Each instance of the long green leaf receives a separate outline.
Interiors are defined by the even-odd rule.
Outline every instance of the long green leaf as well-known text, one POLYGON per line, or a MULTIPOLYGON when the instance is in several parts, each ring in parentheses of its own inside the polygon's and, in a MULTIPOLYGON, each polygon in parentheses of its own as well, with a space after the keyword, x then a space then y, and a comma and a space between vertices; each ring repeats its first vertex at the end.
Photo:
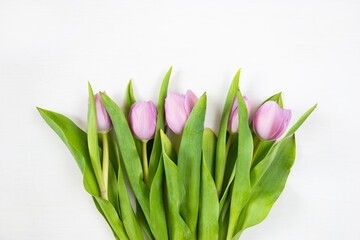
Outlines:
POLYGON ((317 106, 317 104, 316 104, 312 107, 300 117, 300 118, 289 130, 285 136, 286 137, 287 137, 295 133, 295 132, 305 121, 315 109, 317 106))
POLYGON ((296 148, 294 135, 293 135, 282 140, 272 149, 267 158, 267 159, 258 164, 252 171, 251 180, 252 188, 250 196, 246 206, 243 210, 240 217, 237 229, 239 231, 255 225, 263 221, 269 213, 273 205, 280 195, 284 188, 288 176, 295 159, 296 148))
POLYGON ((199 215, 198 240, 218 240, 219 227, 218 223, 219 215, 219 201, 217 196, 217 192, 214 180, 213 180, 212 176, 207 167, 207 164, 204 156, 202 160, 201 175, 201 185, 200 204, 199 215))
POLYGON ((180 208, 181 214, 189 227, 193 236, 196 236, 196 231, 198 216, 200 189, 201 161, 202 141, 206 108, 206 94, 204 93, 199 99, 191 112, 184 129, 179 149, 178 160, 178 167, 180 183, 185 187, 185 193, 183 196, 183 200, 180 208))
POLYGON ((164 78, 161 86, 158 100, 157 113, 157 122, 156 129, 153 146, 152 151, 150 158, 149 165, 149 172, 148 185, 150 186, 157 171, 158 167, 157 168, 159 162, 162 150, 161 149, 160 129, 164 131, 165 127, 165 108, 164 110, 165 99, 167 95, 168 86, 172 70, 171 66, 164 78))
POLYGON ((168 239, 168 235, 166 218, 164 200, 163 188, 164 176, 164 168, 162 160, 158 165, 158 169, 153 180, 150 191, 150 218, 152 229, 155 239, 168 239))
POLYGON ((230 213, 229 226, 227 235, 227 239, 232 239, 236 225, 242 209, 247 201, 250 193, 250 170, 252 158, 253 149, 253 145, 252 136, 248 123, 248 117, 247 108, 244 100, 239 90, 237 94, 238 104, 239 123, 238 146, 238 153, 234 183, 232 190, 230 209, 230 213))
POLYGON ((170 159, 166 150, 173 147, 165 146, 166 142, 171 144, 171 142, 164 139, 168 139, 162 130, 160 132, 162 143, 162 156, 164 166, 166 181, 167 205, 167 217, 169 232, 169 238, 172 240, 178 240, 189 239, 191 234, 190 230, 182 218, 180 214, 180 203, 181 197, 185 192, 185 190, 181 184, 179 180, 178 172, 178 168, 174 162, 170 159))
POLYGON ((209 171, 213 178, 214 178, 215 173, 214 171, 216 155, 216 146, 217 138, 215 134, 210 128, 206 128, 203 133, 202 148, 202 149, 206 163, 206 165, 209 171))
POLYGON ((218 137, 216 150, 216 154, 215 177, 215 181, 218 193, 220 193, 222 188, 226 162, 225 156, 226 154, 226 140, 227 128, 228 120, 234 98, 236 94, 238 89, 240 73, 240 68, 233 80, 229 89, 224 107, 221 120, 218 137))
POLYGON ((86 190, 89 194, 91 194, 97 203, 95 204, 99 211, 105 218, 114 233, 116 234, 117 238, 124 239, 128 239, 126 232, 120 219, 115 209, 110 202, 100 198, 100 192, 90 159, 87 143, 87 134, 78 127, 68 118, 60 114, 39 108, 38 110, 43 118, 47 123, 57 134, 69 149, 76 161, 83 175, 83 183, 86 190))
MULTIPOLYGON (((136 101, 135 97, 134 96, 133 91, 132 80, 130 80, 127 87, 126 96, 125 110, 126 118, 128 118, 131 107, 136 101)), ((141 156, 142 150, 142 145, 141 140, 138 139, 134 137, 134 141, 138 152, 139 156, 141 156)))
POLYGON ((120 154, 114 138, 110 138, 109 145, 111 149, 110 149, 114 154, 115 159, 116 157, 116 162, 118 162, 118 175, 117 179, 118 179, 116 187, 118 190, 118 198, 120 202, 120 206, 123 224, 124 224, 126 231, 130 239, 143 239, 142 232, 131 205, 123 174, 121 165, 120 160, 120 154))
POLYGON ((88 132, 87 134, 88 146, 90 158, 92 165, 101 193, 104 194, 104 191, 106 191, 102 173, 99 152, 98 135, 97 130, 96 113, 94 96, 90 83, 88 85, 89 95, 88 118, 88 132))
POLYGON ((129 180, 137 200, 138 200, 141 207, 148 222, 149 222, 150 218, 149 199, 149 190, 145 184, 143 180, 143 174, 141 162, 140 158, 137 151, 133 137, 125 117, 121 109, 117 106, 115 102, 110 99, 106 94, 100 93, 101 97, 106 108, 109 114, 112 121, 119 145, 121 154, 129 180))

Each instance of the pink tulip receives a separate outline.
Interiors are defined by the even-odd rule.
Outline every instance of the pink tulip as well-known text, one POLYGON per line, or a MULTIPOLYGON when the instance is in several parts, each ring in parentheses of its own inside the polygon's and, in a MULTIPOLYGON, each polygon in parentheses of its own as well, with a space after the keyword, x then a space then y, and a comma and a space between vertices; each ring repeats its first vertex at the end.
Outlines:
POLYGON ((153 102, 149 101, 147 102, 137 102, 132 105, 130 109, 129 116, 129 121, 132 132, 135 137, 143 141, 146 141, 154 137, 156 129, 157 117, 157 110, 153 102))
POLYGON ((108 113, 99 94, 100 93, 98 93, 94 95, 95 104, 96 112, 97 127, 97 131, 101 133, 105 133, 109 132, 112 128, 112 122, 108 113))
POLYGON ((177 93, 171 93, 166 97, 165 102, 165 112, 166 120, 167 124, 172 131, 177 134, 181 134, 183 130, 187 120, 190 114, 198 99, 196 95, 190 90, 188 90, 185 95, 175 94, 177 93))
MULTIPOLYGON (((239 125, 238 111, 237 96, 235 96, 232 106, 228 121, 228 130, 230 133, 234 133, 238 132, 238 123, 239 125)), ((250 117, 251 109, 251 104, 249 100, 246 96, 243 96, 247 109, 248 114, 248 118, 250 117)))
POLYGON ((274 101, 267 101, 259 108, 254 117, 253 124, 253 128, 258 137, 260 137, 262 140, 273 141, 279 138, 285 131, 290 121, 291 117, 291 111, 287 109, 280 108, 278 104, 274 101))

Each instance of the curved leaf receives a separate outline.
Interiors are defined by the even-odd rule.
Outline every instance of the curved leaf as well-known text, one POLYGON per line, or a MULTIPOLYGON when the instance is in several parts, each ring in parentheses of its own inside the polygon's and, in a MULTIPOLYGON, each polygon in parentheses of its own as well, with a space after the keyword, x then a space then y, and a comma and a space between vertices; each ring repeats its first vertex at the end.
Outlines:
POLYGON ((236 94, 238 89, 240 73, 241 69, 239 69, 233 80, 229 89, 224 107, 221 120, 218 137, 216 149, 216 154, 215 177, 215 181, 218 193, 221 193, 222 188, 226 162, 225 156, 226 154, 226 140, 227 128, 228 120, 234 98, 236 94))
POLYGON ((201 188, 200 201, 199 216, 198 239, 203 240, 218 240, 218 235, 219 227, 218 223, 219 215, 219 201, 217 196, 217 192, 215 184, 211 174, 209 171, 204 157, 202 158, 201 177, 201 188))
POLYGON ((247 108, 244 100, 242 96, 240 91, 238 90, 237 94, 238 104, 239 125, 238 144, 238 151, 235 174, 234 182, 232 190, 230 209, 229 228, 228 227, 227 239, 232 239, 235 228, 242 209, 247 201, 250 193, 250 170, 252 158, 253 148, 253 144, 252 135, 248 123, 248 117, 247 108))
POLYGON ((243 210, 240 217, 237 229, 239 231, 255 225, 263 221, 269 213, 273 205, 280 195, 284 188, 291 168, 294 162, 295 158, 296 145, 295 144, 295 136, 293 135, 280 141, 271 151, 266 159, 265 159, 254 168, 251 175, 252 190, 247 204, 243 210))
POLYGON ((148 185, 150 186, 157 171, 162 151, 161 148, 160 130, 161 128, 164 132, 165 126, 165 108, 164 110, 165 99, 167 95, 167 91, 170 77, 172 71, 172 67, 170 67, 163 80, 160 91, 158 100, 157 111, 157 118, 156 131, 155 133, 153 146, 149 162, 149 172, 148 185))
POLYGON ((166 142, 171 144, 170 140, 165 142, 166 136, 161 129, 162 148, 163 158, 162 156, 165 172, 166 182, 167 204, 167 216, 169 231, 169 238, 172 240, 179 240, 188 239, 191 233, 190 230, 180 215, 180 200, 185 191, 179 180, 178 172, 178 168, 174 162, 169 158, 166 149, 170 148, 165 146, 166 142))
POLYGON ((145 184, 143 180, 143 174, 141 162, 140 158, 137 151, 133 137, 125 117, 121 110, 106 94, 100 93, 101 97, 106 108, 109 114, 112 121, 117 138, 120 149, 121 154, 129 180, 135 195, 144 213, 144 215, 149 223, 150 218, 149 199, 149 190, 145 184))
POLYGON ((215 172, 214 171, 214 170, 216 154, 216 146, 217 138, 215 134, 210 128, 206 128, 203 133, 202 148, 203 153, 207 168, 214 179, 215 172))
POLYGON ((185 190, 181 204, 180 209, 181 214, 189 227, 193 236, 196 236, 196 231, 198 216, 200 189, 201 161, 202 141, 206 108, 206 94, 203 94, 199 99, 191 112, 184 129, 179 149, 178 160, 178 169, 180 182, 185 190))

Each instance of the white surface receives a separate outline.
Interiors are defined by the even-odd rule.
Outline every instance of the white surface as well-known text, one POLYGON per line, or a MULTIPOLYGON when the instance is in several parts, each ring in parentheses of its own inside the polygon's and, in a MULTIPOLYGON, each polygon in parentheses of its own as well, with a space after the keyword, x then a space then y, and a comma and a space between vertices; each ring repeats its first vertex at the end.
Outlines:
POLYGON ((35 108, 37 106, 63 113, 84 128, 87 108, 87 80, 92 83, 94 90, 104 90, 120 104, 124 105, 125 86, 132 77, 136 96, 140 100, 152 99, 156 101, 161 81, 169 66, 173 65, 174 69, 169 90, 184 93, 189 87, 198 95, 207 90, 208 108, 206 125, 217 129, 221 111, 229 85, 238 68, 242 66, 241 89, 252 101, 255 106, 272 94, 283 91, 285 106, 293 110, 292 123, 315 102, 319 102, 318 108, 297 133, 297 158, 284 192, 265 221, 261 224, 246 231, 242 239, 291 240, 298 239, 355 240, 360 239, 359 223, 360 205, 358 138, 359 111, 358 102, 360 62, 360 1, 273 1, 225 2, 205 1, 154 2, 92 1, 74 0, 60 1, 25 1, 1 0, 0 5, 0 100, 1 107, 0 128, 1 143, 0 176, 0 240, 42 239, 113 239, 111 232, 83 188, 81 175, 74 160, 63 144, 41 118, 35 108))

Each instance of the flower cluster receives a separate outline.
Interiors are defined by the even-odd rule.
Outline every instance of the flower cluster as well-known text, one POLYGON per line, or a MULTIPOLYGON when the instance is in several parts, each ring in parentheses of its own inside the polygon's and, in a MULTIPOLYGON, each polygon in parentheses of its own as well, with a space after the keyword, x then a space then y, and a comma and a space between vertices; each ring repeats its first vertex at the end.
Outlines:
POLYGON ((89 83, 89 99, 87 132, 83 131, 70 120, 61 114, 38 108, 42 117, 59 136, 73 155, 83 174, 84 187, 93 198, 97 208, 107 221, 116 239, 144 239, 142 228, 150 239, 238 239, 244 230, 263 221, 269 213, 272 206, 283 190, 289 173, 295 159, 295 132, 312 112, 316 105, 310 109, 285 133, 291 119, 291 111, 284 108, 281 93, 273 95, 261 104, 251 121, 251 102, 247 97, 242 95, 238 87, 240 71, 235 76, 230 87, 225 103, 218 133, 204 127, 206 107, 206 93, 199 98, 189 89, 184 95, 176 93, 167 93, 171 68, 162 82, 157 106, 151 101, 136 101, 133 93, 131 80, 127 89, 125 112, 104 92, 94 94, 89 83), (135 211, 130 202, 132 191, 136 199, 137 205, 135 211), (170 136, 179 135, 180 143, 172 142, 170 136), (124 173, 129 180, 132 190, 127 189, 124 173))

